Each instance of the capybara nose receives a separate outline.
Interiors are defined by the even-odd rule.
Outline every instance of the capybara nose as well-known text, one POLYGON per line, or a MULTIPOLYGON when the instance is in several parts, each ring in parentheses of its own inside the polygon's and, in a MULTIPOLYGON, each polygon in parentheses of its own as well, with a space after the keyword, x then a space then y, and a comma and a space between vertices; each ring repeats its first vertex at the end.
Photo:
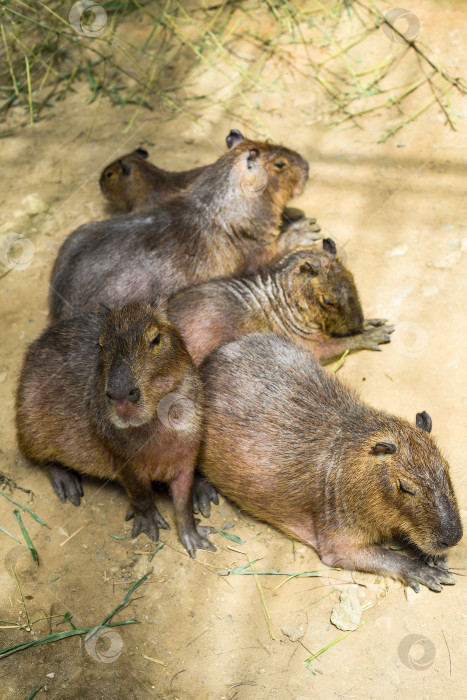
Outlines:
POLYGON ((141 394, 139 388, 136 386, 126 385, 120 385, 118 386, 107 387, 106 395, 109 400, 116 401, 128 400, 132 403, 136 403, 139 399, 141 394))

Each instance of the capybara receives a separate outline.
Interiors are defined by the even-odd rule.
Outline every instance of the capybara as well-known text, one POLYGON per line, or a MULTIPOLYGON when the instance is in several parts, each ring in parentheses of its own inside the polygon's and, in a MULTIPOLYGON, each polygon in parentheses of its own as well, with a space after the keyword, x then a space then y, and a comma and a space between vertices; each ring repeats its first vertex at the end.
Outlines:
MULTIPOLYGON (((110 201, 126 212, 135 212, 153 209, 160 203, 163 198, 178 193, 187 188, 208 166, 203 166, 185 171, 168 171, 160 168, 148 161, 149 153, 143 148, 137 148, 132 152, 122 156, 106 167, 101 174, 99 183, 103 195, 110 201)), ((231 148, 244 138, 239 130, 231 130, 226 138, 227 147, 231 148)))
POLYGON ((418 591, 420 582, 435 591, 441 590, 441 584, 455 583, 444 562, 446 551, 462 538, 462 526, 447 464, 431 435, 431 418, 426 412, 417 413, 415 427, 405 420, 365 405, 354 392, 324 370, 310 352, 275 334, 251 334, 213 351, 201 368, 205 399, 205 431, 200 454, 200 469, 217 489, 246 511, 314 547, 324 564, 391 576, 418 591), (400 539, 412 547, 413 558, 379 545, 392 538, 400 539))
POLYGON ((169 199, 152 212, 125 215, 85 225, 75 231, 66 239, 59 252, 52 272, 49 302, 51 320, 68 316, 80 310, 91 309, 100 302, 115 308, 131 301, 149 301, 159 294, 168 295, 194 283, 221 276, 228 276, 255 269, 278 258, 277 244, 284 206, 289 199, 301 193, 307 178, 308 164, 299 154, 286 148, 245 139, 240 141, 196 178, 187 190, 169 199))
POLYGON ((248 333, 258 331, 272 331, 289 338, 311 350, 323 365, 341 357, 347 348, 351 353, 363 349, 380 350, 379 344, 389 343, 393 327, 378 319, 365 321, 352 274, 336 258, 336 248, 332 239, 323 239, 323 251, 313 248, 290 253, 278 262, 255 273, 243 277, 229 278, 208 281, 181 291, 169 299, 168 312, 169 318, 180 331, 196 365, 200 365, 204 358, 217 347, 248 333))
POLYGON ((196 528, 192 512, 192 492, 194 468, 201 435, 203 405, 202 388, 198 373, 178 332, 168 320, 164 300, 154 306, 143 303, 132 303, 113 311, 102 309, 61 320, 49 326, 28 349, 20 377, 17 395, 17 430, 20 449, 26 457, 49 468, 53 486, 62 501, 68 499, 78 506, 82 492, 79 477, 74 470, 87 475, 121 482, 128 493, 130 506, 126 519, 134 518, 132 537, 144 531, 153 540, 158 540, 158 529, 168 525, 154 504, 151 481, 167 482, 173 497, 176 521, 180 539, 190 555, 194 558, 196 548, 213 548, 206 536, 210 528, 196 528))

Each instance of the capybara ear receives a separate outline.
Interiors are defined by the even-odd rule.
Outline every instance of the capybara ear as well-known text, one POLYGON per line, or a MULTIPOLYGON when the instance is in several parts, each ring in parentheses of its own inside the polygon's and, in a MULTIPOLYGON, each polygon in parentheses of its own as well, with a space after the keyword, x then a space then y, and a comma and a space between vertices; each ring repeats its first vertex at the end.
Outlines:
POLYGON ((311 261, 306 261, 300 266, 299 270, 302 274, 303 273, 307 274, 313 277, 318 276, 320 271, 319 266, 315 263, 309 262, 311 261))
POLYGON ((259 151, 257 148, 253 147, 254 148, 250 148, 248 154, 247 159, 248 167, 250 167, 259 157, 259 151))
POLYGON ((158 296, 154 300, 151 305, 158 313, 166 315, 168 310, 168 300, 166 297, 162 297, 158 296))
POLYGON ((149 157, 149 154, 147 150, 142 148, 143 147, 139 147, 134 150, 134 154, 138 155, 146 159, 149 157))
POLYGON ((128 175, 131 171, 132 167, 131 164, 126 161, 122 159, 120 159, 119 162, 121 166, 123 174, 126 175, 128 175))
POLYGON ((371 449, 372 454, 376 455, 393 454, 397 452, 397 447, 394 443, 384 442, 377 442, 371 449))
POLYGON ((432 420, 429 414, 425 411, 416 414, 416 427, 428 433, 430 433, 432 429, 432 420))
POLYGON ((333 257, 335 257, 337 252, 336 246, 334 241, 330 238, 327 238, 323 239, 323 250, 328 253, 333 257))
POLYGON ((230 149, 238 144, 244 140, 244 136, 243 135, 240 131, 236 129, 232 129, 229 133, 226 138, 226 143, 228 148, 230 149))

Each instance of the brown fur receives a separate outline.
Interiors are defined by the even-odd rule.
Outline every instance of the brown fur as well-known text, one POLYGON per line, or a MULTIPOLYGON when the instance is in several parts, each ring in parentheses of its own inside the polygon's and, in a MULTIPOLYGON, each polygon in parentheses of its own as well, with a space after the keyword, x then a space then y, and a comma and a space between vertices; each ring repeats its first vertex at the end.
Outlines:
POLYGON ((195 527, 191 510, 191 501, 194 465, 199 446, 202 418, 202 390, 199 377, 179 333, 167 319, 163 303, 154 308, 147 304, 133 303, 115 311, 85 313, 50 325, 27 351, 17 391, 17 430, 20 449, 27 458, 50 468, 54 487, 63 501, 67 497, 77 504, 82 493, 79 481, 65 468, 95 477, 120 481, 126 489, 132 505, 127 518, 134 517, 133 537, 142 531, 157 540, 158 526, 168 527, 153 502, 151 481, 161 481, 169 484, 174 500, 176 520, 181 540, 193 557, 196 547, 210 547, 209 542, 195 527), (170 403, 173 392, 172 412, 188 404, 189 418, 181 429, 174 429, 170 403))
POLYGON ((106 167, 101 174, 99 183, 103 194, 108 200, 126 212, 135 212, 149 210, 158 205, 164 198, 180 192, 187 188, 205 168, 205 166, 186 171, 174 172, 164 170, 149 162, 142 153, 142 148, 136 150, 119 158, 106 167))
POLYGON ((441 590, 441 584, 454 583, 444 565, 445 552, 461 539, 462 527, 447 464, 430 435, 431 421, 427 413, 417 414, 417 426, 366 405, 350 390, 321 368, 312 354, 290 342, 273 334, 250 334, 213 352, 201 369, 205 395, 205 432, 200 455, 200 469, 212 484, 243 509, 314 547, 325 564, 390 575, 417 589, 420 582, 435 590, 441 590), (394 537, 408 542, 414 548, 414 559, 378 545, 394 537))
POLYGON ((169 199, 152 212, 129 215, 89 224, 78 229, 67 238, 59 252, 51 277, 50 310, 52 319, 62 318, 83 309, 91 309, 100 301, 114 308, 131 301, 152 300, 158 293, 169 295, 196 282, 253 270, 276 259, 278 255, 277 240, 280 234, 282 212, 287 201, 302 192, 308 173, 308 165, 300 155, 283 147, 244 139, 201 173, 186 191, 169 199))
POLYGON ((337 260, 330 240, 326 238, 324 250, 310 249, 290 253, 279 262, 254 274, 242 277, 212 280, 179 292, 169 299, 168 316, 181 332, 195 364, 199 365, 212 350, 249 332, 270 331, 283 335, 308 348, 325 364, 341 356, 346 350, 379 349, 377 343, 387 343, 393 329, 376 320, 369 322, 372 326, 364 330, 364 320, 360 302, 352 274, 337 260))

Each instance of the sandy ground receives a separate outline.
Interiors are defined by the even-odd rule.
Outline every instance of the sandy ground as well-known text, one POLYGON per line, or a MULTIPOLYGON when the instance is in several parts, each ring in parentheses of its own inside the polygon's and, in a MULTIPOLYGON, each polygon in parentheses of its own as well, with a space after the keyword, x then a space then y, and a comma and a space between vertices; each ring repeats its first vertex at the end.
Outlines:
MULTIPOLYGON (((367 575, 327 571, 313 551, 239 512, 223 500, 210 519, 216 528, 235 523, 231 530, 244 544, 214 535, 217 553, 199 552, 194 562, 185 554, 174 530, 162 533, 163 548, 148 562, 153 546, 143 534, 136 540, 111 538, 109 532, 126 538, 131 528, 123 522, 127 499, 121 487, 84 480, 85 498, 80 508, 59 503, 45 474, 19 456, 14 433, 14 392, 24 350, 46 325, 48 276, 60 243, 78 224, 110 215, 97 186, 98 172, 116 155, 145 142, 154 161, 166 168, 183 169, 213 161, 223 150, 228 129, 239 126, 249 135, 262 135, 240 104, 235 107, 236 120, 220 107, 203 115, 197 125, 182 115, 163 123, 159 115, 146 115, 138 133, 121 134, 132 110, 116 110, 103 101, 91 141, 84 138, 95 108, 89 105, 87 88, 81 88, 31 128, 17 128, 2 143, 1 234, 22 233, 31 241, 31 261, 23 270, 1 267, 0 294, 2 317, 0 369, 0 469, 32 494, 13 489, 12 498, 29 505, 49 525, 46 529, 24 514, 23 519, 39 553, 40 567, 33 564, 26 549, 0 532, 0 615, 3 620, 26 622, 11 566, 15 565, 30 620, 70 612, 78 629, 97 625, 123 598, 130 585, 150 569, 154 571, 115 620, 136 619, 141 623, 113 629, 105 640, 88 643, 83 653, 77 637, 14 654, 0 662, 1 698, 20 700, 42 685, 38 698, 158 698, 188 700, 252 700, 325 698, 463 698, 466 694, 466 538, 450 553, 449 561, 459 582, 436 595, 425 588, 407 599, 402 585, 367 575), (342 635, 330 622, 331 608, 354 579, 358 586, 365 624, 306 666, 304 660, 342 635), (272 639, 269 634, 258 590, 253 576, 218 576, 217 569, 237 568, 258 557, 257 569, 290 572, 321 570, 321 578, 294 578, 275 590, 285 576, 259 576, 271 619, 272 639), (43 213, 27 215, 25 198, 36 194, 48 207, 43 213), (66 538, 84 525, 84 529, 62 547, 66 538), (281 629, 301 638, 293 642, 281 629)), ((385 316, 398 325, 391 344, 380 353, 361 353, 348 359, 338 375, 358 389, 369 403, 413 420, 417 411, 427 410, 433 418, 434 434, 450 462, 464 523, 467 509, 467 484, 464 456, 467 368, 465 364, 467 243, 465 172, 467 161, 467 105, 455 98, 458 132, 450 132, 436 106, 385 144, 376 144, 378 136, 397 114, 382 112, 367 120, 365 131, 349 125, 328 131, 320 120, 304 117, 305 97, 300 76, 290 76, 285 99, 271 107, 271 96, 264 96, 262 121, 274 138, 297 150, 310 160, 311 176, 305 193, 293 203, 318 218, 325 229, 344 245, 350 267, 356 277, 367 317, 385 316)), ((440 2, 426 6, 423 25, 453 71, 461 74, 459 38, 467 32, 467 11, 440 2)), ((0 647, 71 628, 58 617, 36 623, 32 631, 0 628, 0 647)), ((0 498, 0 525, 21 537, 11 503, 0 498)), ((163 515, 173 523, 171 502, 163 492, 158 497, 163 515)))

